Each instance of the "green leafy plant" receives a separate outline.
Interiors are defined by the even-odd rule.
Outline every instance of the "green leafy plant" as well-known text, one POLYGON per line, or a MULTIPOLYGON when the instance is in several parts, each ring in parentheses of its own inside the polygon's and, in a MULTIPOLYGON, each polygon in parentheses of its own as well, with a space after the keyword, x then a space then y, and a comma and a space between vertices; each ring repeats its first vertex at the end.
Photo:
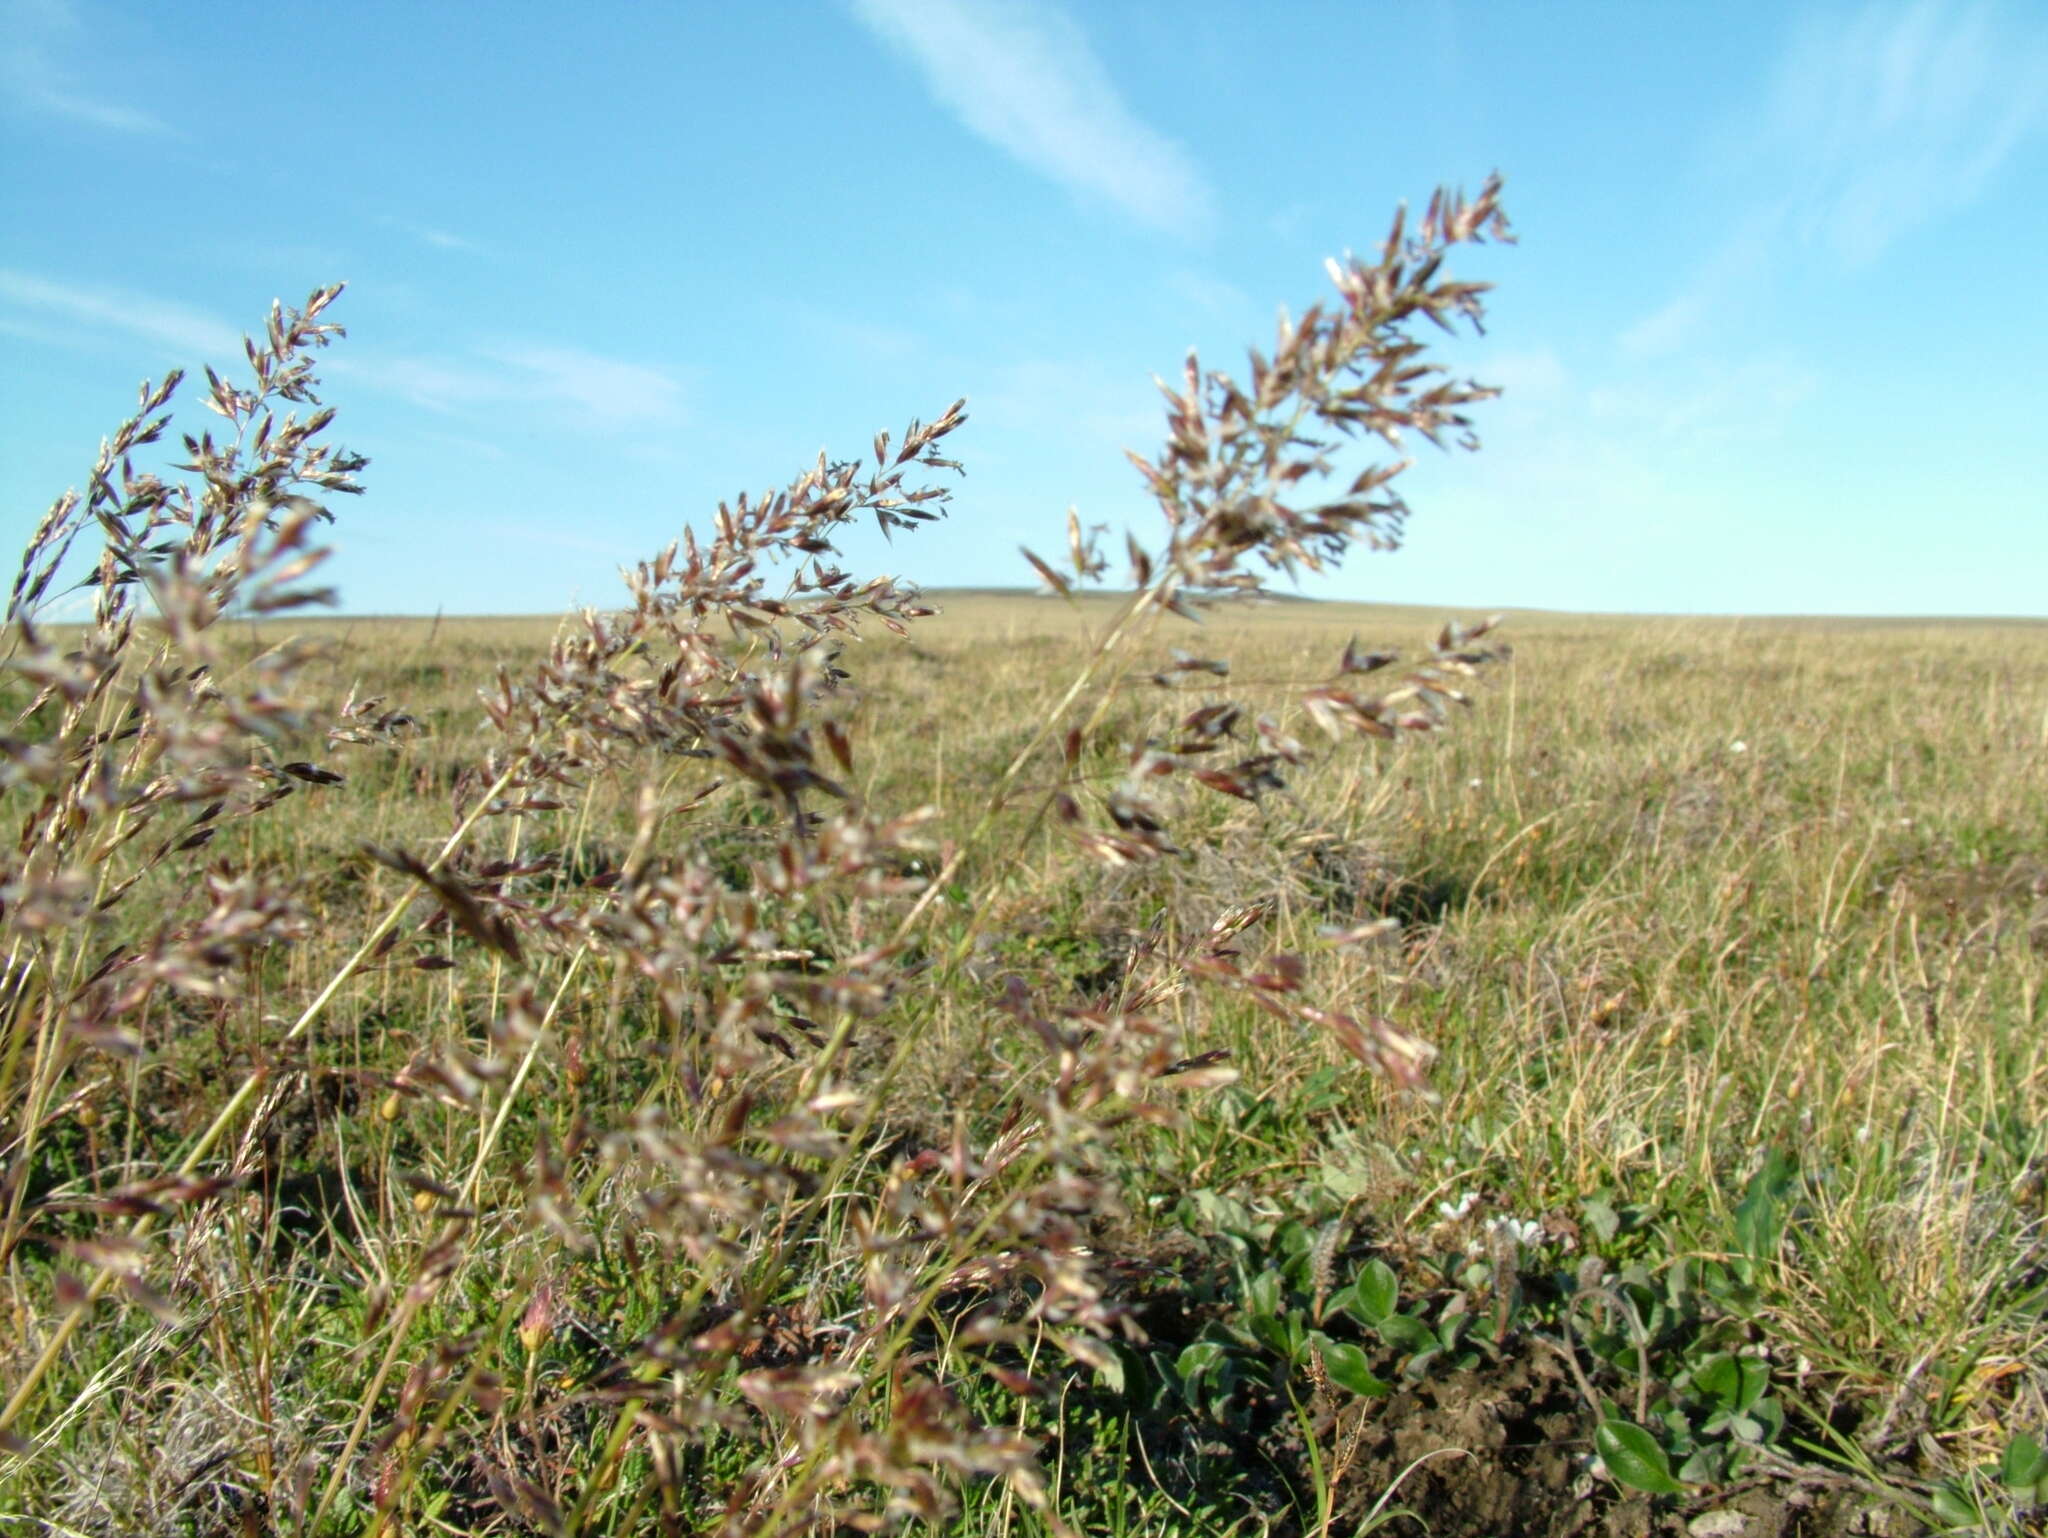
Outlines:
POLYGON ((1684 1487, 1673 1475, 1664 1449, 1647 1430, 1625 1419, 1611 1415, 1599 1423, 1593 1444, 1603 1463, 1618 1482, 1632 1489, 1654 1495, 1678 1494, 1684 1487))
POLYGON ((2030 1507, 2048 1506, 2048 1451, 2037 1437, 2025 1431, 2016 1431, 2008 1442, 1997 1469, 1999 1481, 2021 1504, 2030 1507))
POLYGON ((1935 1485, 1930 1496, 1931 1513, 1951 1532, 1987 1534, 2023 1530, 2015 1524, 2037 1520, 2048 1503, 2048 1452, 2033 1434, 2021 1430, 2011 1435, 1998 1462, 1973 1470, 1969 1476, 1946 1479, 1935 1485))

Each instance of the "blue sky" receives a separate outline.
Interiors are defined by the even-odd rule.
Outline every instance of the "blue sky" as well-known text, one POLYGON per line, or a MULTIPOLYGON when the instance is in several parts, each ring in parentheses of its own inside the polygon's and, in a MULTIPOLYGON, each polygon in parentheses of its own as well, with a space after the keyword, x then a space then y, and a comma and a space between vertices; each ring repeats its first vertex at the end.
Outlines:
POLYGON ((1323 257, 1376 244, 1395 202, 1502 170, 1521 245, 1475 253, 1462 270, 1498 282, 1487 339, 1456 350, 1460 366, 1510 392, 1483 416, 1480 456, 1418 455, 1409 546, 1313 584, 1317 595, 1460 606, 1717 612, 2048 613, 2048 322, 2039 269, 2048 241, 2048 11, 2035 4, 1261 4, 888 0, 763 4, 189 6, 0 0, 0 531, 15 549, 54 494, 77 480, 145 374, 233 356, 270 301, 346 278, 345 341, 325 371, 343 442, 371 456, 368 497, 342 504, 333 574, 351 612, 535 612, 616 600, 618 566, 654 552, 718 502, 970 396, 955 519, 893 546, 858 535, 848 565, 938 584, 1028 585, 1017 544, 1061 545, 1066 507, 1113 527, 1157 518, 1121 450, 1152 451, 1161 430, 1150 376, 1174 372, 1189 345, 1223 368, 1324 292, 1323 257))

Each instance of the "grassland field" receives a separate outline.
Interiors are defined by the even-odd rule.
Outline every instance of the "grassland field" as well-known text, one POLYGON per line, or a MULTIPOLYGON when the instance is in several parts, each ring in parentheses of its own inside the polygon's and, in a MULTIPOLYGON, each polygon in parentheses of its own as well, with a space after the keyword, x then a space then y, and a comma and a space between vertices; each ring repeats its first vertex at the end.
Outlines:
MULTIPOLYGON (((1176 857, 1116 869, 1091 861, 1022 797, 938 894, 932 931, 962 962, 915 971, 852 1042, 848 1079, 882 1073, 894 1041, 919 1033, 849 1181, 879 1191, 896 1160, 1002 1134, 1014 1090, 1044 1072, 1044 1046, 1002 1007, 1009 978, 1082 1009, 1116 1010, 1148 956, 1258 904, 1240 948, 1305 957, 1304 995, 1397 1025, 1432 1053, 1419 1084, 1370 1073, 1336 1041, 1226 995, 1181 989, 1158 1006, 1226 1068, 1174 1097, 1179 1126, 1132 1122, 1101 1154, 1121 1196, 1086 1220, 1094 1262, 1131 1327, 1092 1371, 1022 1347, 1016 1367, 1045 1381, 1020 1398, 950 1368, 943 1327, 917 1358, 977 1415, 1029 1438, 1047 1487, 1042 1510, 1004 1481, 962 1476, 943 1532, 1233 1534, 2014 1532, 2039 1519, 2023 1450, 2048 1436, 2048 623, 1508 616, 1513 659, 1486 672, 1447 732, 1391 742, 1323 741, 1296 707, 1352 639, 1415 648, 1445 615, 1411 607, 1285 602, 1160 629, 1116 678, 1078 788, 1106 787, 1163 717, 1201 704, 1206 676, 1151 682, 1170 645, 1230 663, 1229 692, 1291 721, 1314 760, 1256 803, 1174 786, 1176 857), (1325 933, 1397 921, 1349 948, 1325 933)), ((502 999, 502 961, 454 933, 421 929, 390 964, 358 975, 266 1095, 251 1182, 157 1247, 151 1309, 110 1296, 64 1351, 0 1476, 0 1532, 300 1532, 363 1532, 712 1532, 782 1444, 759 1427, 676 1439, 613 1419, 605 1373, 692 1297, 689 1258, 637 1248, 622 1211, 592 1219, 593 1249, 531 1221, 531 1162, 650 1102, 700 1117, 708 1094, 642 1016, 573 990, 514 1095, 487 1085, 484 1110, 386 1089, 423 1051, 484 1042, 502 999), (466 1235, 421 1307, 393 1309, 455 1209, 466 1235), (436 1349, 458 1338, 492 1393, 435 1399, 436 1349)), ((204 859, 309 880, 304 936, 248 965, 254 1006, 166 1003, 131 1056, 79 1054, 52 1099, 22 1200, 45 1215, 6 1261, 0 1378, 16 1382, 77 1288, 66 1205, 171 1164, 405 879, 363 858, 364 844, 426 851, 447 834, 458 769, 488 754, 477 690, 545 652, 552 620, 333 620, 295 626, 330 643, 305 685, 387 698, 423 727, 394 748, 307 748, 344 777, 222 834, 204 859)), ((974 830, 996 779, 1075 674, 1108 601, 951 594, 904 639, 875 630, 841 657, 855 798, 888 814, 931 805, 936 850, 974 830)), ((746 1360, 814 1363, 859 1324, 864 1271, 824 1241, 794 1257, 746 1360)), ((507 856, 560 855, 535 889, 616 863, 636 838, 630 788, 599 785, 580 807, 493 824, 507 856)), ((773 817, 732 785, 663 830, 746 865, 773 817)), ((661 782, 680 800, 719 776, 716 763, 683 762, 661 782)), ((1047 787, 1064 772, 1052 750, 1024 778, 1047 787)), ((198 855, 149 879, 194 882, 198 855)), ((801 1075, 803 1046, 763 1074, 801 1075)))

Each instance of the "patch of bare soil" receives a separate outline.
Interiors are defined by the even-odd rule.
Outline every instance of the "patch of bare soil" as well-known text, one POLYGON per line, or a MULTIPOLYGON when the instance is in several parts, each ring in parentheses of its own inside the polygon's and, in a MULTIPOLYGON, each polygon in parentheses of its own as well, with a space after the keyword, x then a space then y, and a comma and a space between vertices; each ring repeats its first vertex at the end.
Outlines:
POLYGON ((1339 1458, 1349 1449, 1332 1534, 1366 1531, 1376 1510, 1390 1519, 1372 1530, 1396 1538, 1615 1538, 1900 1538, 1925 1530, 1901 1511, 1875 1506, 1852 1492, 1772 1480, 1684 1499, 1655 1501, 1622 1491, 1592 1471, 1592 1417, 1561 1361, 1541 1349, 1475 1369, 1414 1383, 1365 1408, 1363 1420, 1335 1425, 1339 1458))

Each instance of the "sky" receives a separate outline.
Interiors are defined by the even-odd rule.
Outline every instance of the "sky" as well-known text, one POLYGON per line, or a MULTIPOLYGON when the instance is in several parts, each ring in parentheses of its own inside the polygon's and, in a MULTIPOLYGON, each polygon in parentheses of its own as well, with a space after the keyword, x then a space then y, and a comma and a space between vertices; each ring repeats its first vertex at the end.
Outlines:
POLYGON ((1327 293, 1324 257, 1376 248, 1395 204, 1502 172, 1519 244, 1461 254, 1457 273, 1494 282, 1487 336, 1451 349, 1458 369, 1507 392, 1478 411, 1478 456, 1415 448, 1408 544, 1307 582, 1311 596, 1446 606, 1700 613, 2048 614, 2048 313, 2048 8, 2032 2, 1664 5, 1455 0, 1141 4, 1118 0, 835 0, 720 3, 204 5, 0 0, 0 535, 16 550, 55 494, 78 483, 145 376, 234 360, 271 303, 344 279, 347 338, 322 357, 339 442, 370 456, 366 497, 341 501, 329 574, 350 613, 539 613, 621 601, 619 574, 741 491, 760 492, 967 395, 970 423, 948 442, 966 465, 951 520, 888 544, 867 528, 846 540, 847 567, 940 586, 1031 586, 1019 544, 1059 551, 1070 504, 1085 523, 1153 530, 1159 517, 1123 450, 1155 453, 1163 427, 1153 376, 1177 374, 1188 349, 1241 376, 1245 348, 1327 293))

